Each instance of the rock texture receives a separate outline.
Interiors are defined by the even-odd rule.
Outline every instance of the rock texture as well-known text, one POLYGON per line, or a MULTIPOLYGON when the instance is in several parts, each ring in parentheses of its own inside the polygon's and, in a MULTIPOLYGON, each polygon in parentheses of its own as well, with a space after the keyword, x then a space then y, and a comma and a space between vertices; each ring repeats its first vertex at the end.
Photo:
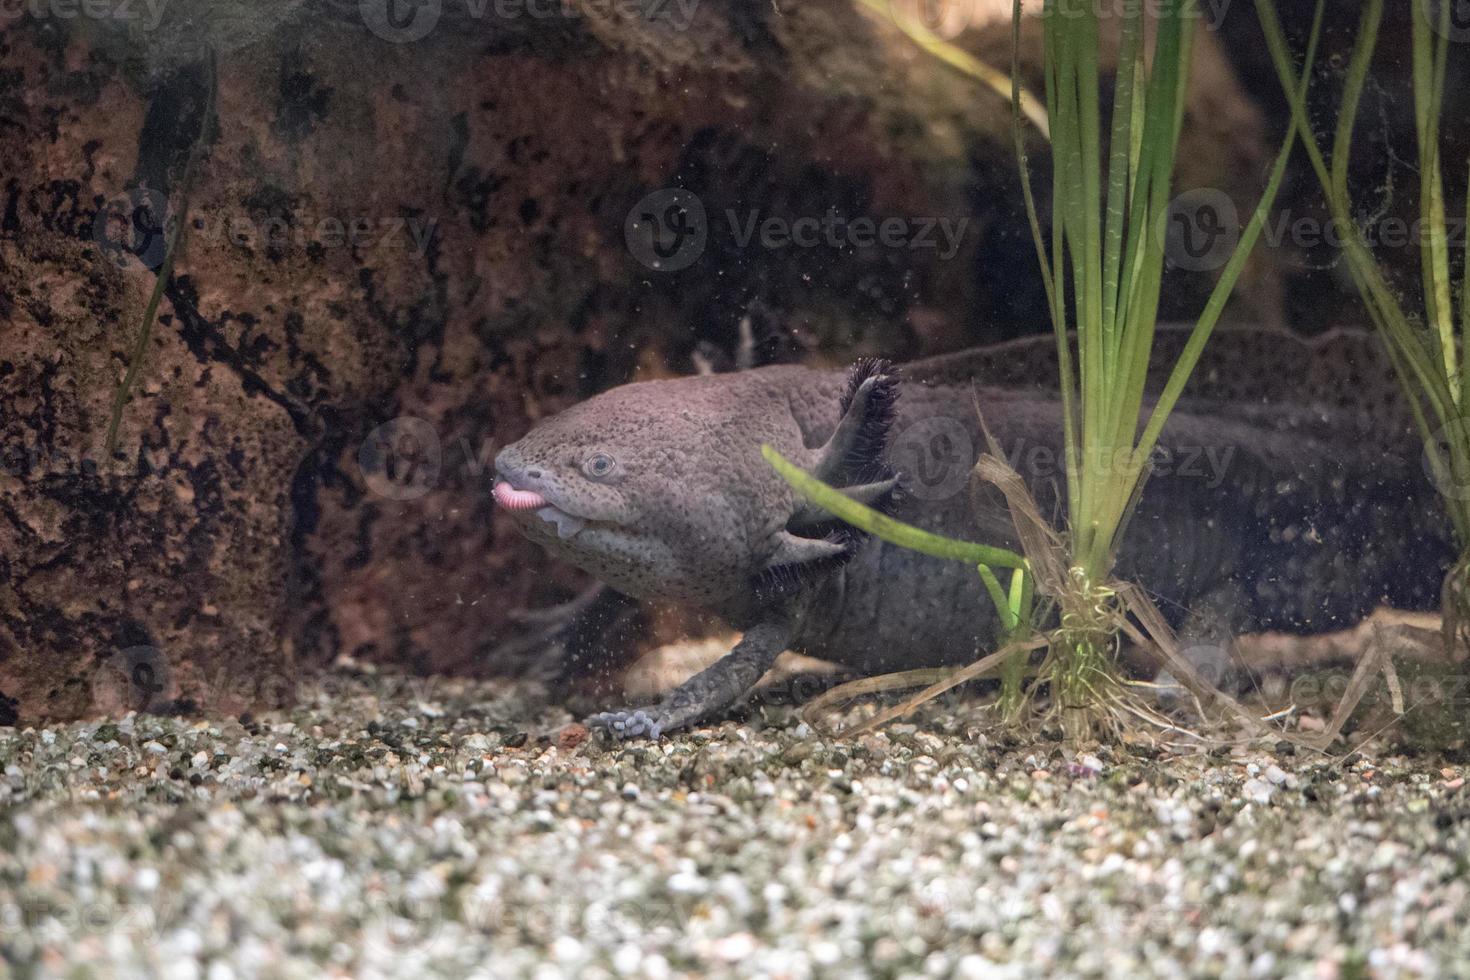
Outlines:
MULTIPOLYGON (((861 349, 914 354, 1032 330, 1041 308, 1011 161, 1006 104, 914 48, 890 23, 841 0, 634 8, 592 1, 547 7, 428 2, 409 22, 374 20, 374 3, 182 1, 164 6, 160 22, 24 13, 0 38, 0 602, 0 725, 128 709, 233 711, 291 700, 301 675, 342 655, 424 671, 506 671, 519 663, 489 653, 510 634, 509 611, 567 599, 582 583, 499 525, 484 492, 493 451, 541 415, 633 374, 689 370, 698 344, 729 351, 752 302, 776 312, 802 352, 836 359, 861 349), (928 247, 768 247, 738 240, 751 219, 821 217, 829 210, 846 218, 967 219, 952 256, 928 247), (704 249, 681 271, 651 269, 637 213, 659 214, 669 187, 695 195, 706 216, 704 249), (172 230, 187 198, 183 241, 110 456, 105 433, 172 230)), ((1269 156, 1243 99, 1228 130, 1195 133, 1198 181, 1249 192, 1269 156)), ((960 39, 977 50, 997 42, 994 26, 960 39)), ((1210 83, 1209 104, 1231 99, 1228 79, 1210 83)))

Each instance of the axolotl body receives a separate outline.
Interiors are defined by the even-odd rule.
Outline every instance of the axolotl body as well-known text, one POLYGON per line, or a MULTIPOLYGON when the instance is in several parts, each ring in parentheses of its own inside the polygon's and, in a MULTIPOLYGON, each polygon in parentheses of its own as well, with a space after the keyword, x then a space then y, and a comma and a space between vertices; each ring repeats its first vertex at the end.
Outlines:
MULTIPOLYGON (((761 456, 762 444, 863 502, 933 532, 1014 549, 1017 537, 999 491, 968 480, 970 465, 984 445, 979 415, 1047 514, 1064 512, 1063 445, 1054 342, 1027 340, 894 367, 869 359, 848 370, 781 365, 726 374, 633 383, 611 389, 542 422, 496 457, 495 497, 525 535, 630 597, 691 604, 717 614, 744 635, 731 652, 650 707, 597 714, 589 722, 624 736, 655 736, 717 713, 753 688, 783 650, 792 649, 867 673, 970 663, 997 640, 998 619, 973 566, 919 555, 867 536, 801 499, 761 456)), ((1323 631, 1352 625, 1379 605, 1431 608, 1453 554, 1448 519, 1385 357, 1370 335, 1341 332, 1311 342, 1275 332, 1245 330, 1216 336, 1161 437, 1158 455, 1118 554, 1117 575, 1142 584, 1187 633, 1220 636, 1250 630, 1323 631), (1297 365, 1289 375, 1261 369, 1271 363, 1297 365)), ((1161 331, 1155 352, 1154 389, 1184 340, 1178 331, 1161 331)))

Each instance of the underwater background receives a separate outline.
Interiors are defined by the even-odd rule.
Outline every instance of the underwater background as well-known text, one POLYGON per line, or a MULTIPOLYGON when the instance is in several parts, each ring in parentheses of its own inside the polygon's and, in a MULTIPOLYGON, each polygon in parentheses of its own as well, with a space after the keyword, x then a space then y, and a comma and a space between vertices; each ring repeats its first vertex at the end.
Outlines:
MULTIPOLYGON (((521 674, 536 656, 518 612, 571 600, 588 582, 516 535, 490 504, 490 460, 538 419, 620 382, 789 359, 837 365, 868 353, 901 360, 1042 331, 1049 325, 1017 179, 1006 100, 913 44, 891 17, 844 0, 614 2, 202 0, 19 0, 0 9, 0 723, 37 722, 122 710, 233 712, 287 702, 301 673, 339 661, 475 676, 521 674), (156 324, 142 336, 146 309, 161 278, 156 324)), ((1180 153, 1178 247, 1171 254, 1163 319, 1192 315, 1220 268, 1209 249, 1223 213, 1248 214, 1288 120, 1249 4, 1205 4, 1180 153)), ((1360 322, 1357 297, 1331 246, 1314 180, 1299 161, 1227 316, 1311 333, 1360 322)), ((1411 224, 1419 209, 1406 159, 1414 140, 1402 4, 1391 9, 1353 160, 1354 195, 1411 224)), ((1010 61, 1009 5, 977 1, 919 9, 953 45, 1004 71, 1010 61)), ((698 624, 656 608, 618 634, 631 651, 698 624)), ((1341 72, 1358 5, 1332 3, 1321 70, 1341 72)), ((1455 45, 1444 118, 1464 117, 1464 59, 1455 45)), ((1029 85, 1039 91, 1040 31, 1027 28, 1021 57, 1029 85)), ((1447 159, 1465 158, 1464 127, 1445 127, 1447 159)), ((1299 30, 1312 5, 1285 3, 1287 27, 1299 30)))

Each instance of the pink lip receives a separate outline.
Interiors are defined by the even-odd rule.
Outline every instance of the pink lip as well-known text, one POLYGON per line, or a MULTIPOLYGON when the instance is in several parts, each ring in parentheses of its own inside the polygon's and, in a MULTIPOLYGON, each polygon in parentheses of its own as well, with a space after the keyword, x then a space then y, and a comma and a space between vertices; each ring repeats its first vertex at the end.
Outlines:
POLYGON ((520 490, 515 488, 508 483, 502 481, 496 484, 493 489, 493 497, 502 508, 514 512, 531 511, 547 506, 547 501, 543 496, 533 491, 520 490))

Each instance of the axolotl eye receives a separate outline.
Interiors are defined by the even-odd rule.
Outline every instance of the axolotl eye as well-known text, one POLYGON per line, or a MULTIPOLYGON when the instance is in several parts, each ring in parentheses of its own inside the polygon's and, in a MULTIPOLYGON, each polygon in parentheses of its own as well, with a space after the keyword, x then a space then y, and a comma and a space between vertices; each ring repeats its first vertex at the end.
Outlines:
POLYGON ((616 460, 608 454, 599 452, 588 457, 582 467, 585 475, 592 479, 604 479, 612 475, 617 466, 616 460))

